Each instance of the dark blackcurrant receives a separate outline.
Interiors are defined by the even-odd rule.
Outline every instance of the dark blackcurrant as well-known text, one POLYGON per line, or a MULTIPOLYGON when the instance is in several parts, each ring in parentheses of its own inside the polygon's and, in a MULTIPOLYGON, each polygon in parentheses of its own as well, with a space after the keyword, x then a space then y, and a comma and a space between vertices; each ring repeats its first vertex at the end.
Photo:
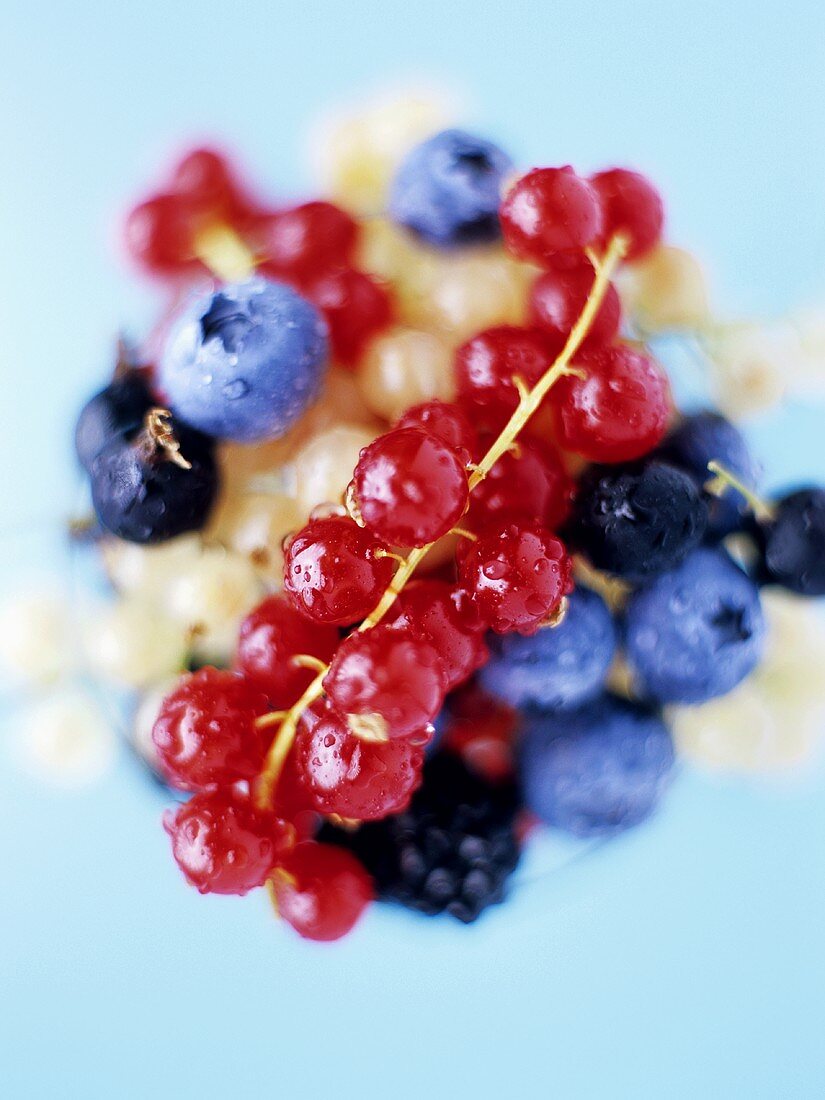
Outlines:
POLYGON ((120 435, 133 436, 139 431, 145 415, 154 403, 145 376, 141 371, 129 368, 91 398, 83 408, 78 418, 75 431, 75 447, 79 462, 89 472, 94 461, 104 448, 120 435))
POLYGON ((772 518, 758 526, 757 531, 761 578, 764 582, 778 584, 803 596, 825 596, 825 488, 804 487, 781 498, 773 506, 772 518))

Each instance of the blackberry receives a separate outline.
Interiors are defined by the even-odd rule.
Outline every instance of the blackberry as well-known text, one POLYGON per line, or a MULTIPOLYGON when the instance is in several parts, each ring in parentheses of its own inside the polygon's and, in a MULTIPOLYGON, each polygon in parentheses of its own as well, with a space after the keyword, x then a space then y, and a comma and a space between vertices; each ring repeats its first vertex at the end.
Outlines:
POLYGON ((438 751, 425 763, 422 784, 405 813, 363 825, 352 834, 326 824, 319 839, 349 848, 373 876, 378 897, 432 916, 446 911, 466 924, 476 920, 486 907, 503 900, 507 880, 518 862, 520 851, 514 825, 519 804, 514 784, 493 785, 471 771, 453 754, 438 751))

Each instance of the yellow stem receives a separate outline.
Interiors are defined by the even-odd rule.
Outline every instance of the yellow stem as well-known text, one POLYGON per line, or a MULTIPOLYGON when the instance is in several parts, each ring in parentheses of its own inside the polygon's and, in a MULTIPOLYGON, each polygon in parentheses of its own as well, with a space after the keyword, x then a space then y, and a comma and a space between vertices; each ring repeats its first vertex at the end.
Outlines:
POLYGON ((772 507, 746 485, 729 470, 716 460, 708 462, 708 470, 715 476, 705 483, 705 490, 715 496, 722 496, 729 488, 733 488, 741 494, 747 502, 757 519, 768 521, 772 519, 774 514, 772 507))
POLYGON ((256 266, 256 258, 241 237, 228 226, 221 224, 213 224, 197 234, 194 243, 194 251, 197 258, 222 282, 238 282, 249 278, 256 266))
MULTIPOLYGON (((589 296, 559 356, 531 391, 519 384, 519 404, 500 435, 479 463, 473 466, 468 481, 469 493, 473 490, 509 448, 549 391, 559 379, 568 374, 580 376, 581 372, 568 366, 587 335, 606 292, 613 272, 626 252, 627 242, 620 234, 612 239, 603 259, 599 265, 589 296)), ((268 806, 283 765, 294 741, 297 725, 304 710, 323 694, 323 681, 327 668, 315 678, 284 718, 267 756, 256 795, 257 802, 264 807, 268 806)), ((381 621, 434 543, 413 549, 401 562, 392 580, 375 608, 359 627, 362 632, 371 629, 381 621)))

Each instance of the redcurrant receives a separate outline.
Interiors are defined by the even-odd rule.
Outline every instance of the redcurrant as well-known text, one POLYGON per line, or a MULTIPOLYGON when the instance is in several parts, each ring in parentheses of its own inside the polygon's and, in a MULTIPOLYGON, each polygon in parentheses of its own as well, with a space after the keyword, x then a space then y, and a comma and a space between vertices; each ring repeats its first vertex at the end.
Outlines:
POLYGON ((336 627, 314 622, 297 610, 284 594, 272 594, 246 617, 241 625, 235 660, 235 668, 265 693, 272 709, 286 709, 297 700, 313 678, 314 672, 294 663, 293 656, 300 654, 308 654, 326 663, 330 661, 337 647, 339 636, 336 627))
MULTIPOLYGON (((509 521, 531 521, 555 529, 563 523, 569 512, 574 489, 574 482, 566 471, 561 458, 552 445, 536 437, 522 436, 510 451, 501 456, 484 479, 475 488, 470 498, 470 506, 466 519, 467 526, 477 532, 509 521)), ((489 445, 493 440, 482 437, 482 443, 489 445)))
POLYGON ((459 580, 470 594, 481 616, 491 629, 498 633, 516 632, 528 635, 536 632, 557 610, 562 599, 572 588, 572 566, 564 545, 546 529, 536 524, 522 526, 510 524, 500 530, 486 533, 470 546, 459 562, 459 580))
POLYGON ((637 259, 653 248, 661 238, 664 217, 663 204, 659 193, 645 177, 638 173, 625 169, 615 168, 592 175, 590 182, 600 198, 603 212, 603 248, 611 236, 619 232, 628 236, 629 244, 626 259, 630 260, 637 259))
POLYGON ((484 330, 464 343, 456 352, 455 363, 456 384, 460 398, 476 415, 493 427, 501 427, 516 408, 519 396, 513 379, 518 376, 531 389, 552 365, 556 352, 555 347, 543 332, 537 329, 527 329, 509 325, 503 325, 484 330))
POLYGON ((332 516, 311 521, 292 538, 285 551, 284 574, 284 587, 296 608, 316 622, 345 625, 360 621, 373 609, 393 577, 396 566, 376 537, 368 530, 361 528, 348 516, 332 516))
POLYGON ((349 263, 357 241, 358 227, 355 221, 342 209, 326 201, 314 201, 274 213, 261 223, 257 236, 258 247, 271 269, 284 277, 302 280, 315 279, 320 272, 349 263))
POLYGON ((381 624, 368 631, 352 633, 341 642, 324 682, 325 691, 332 704, 347 720, 351 732, 368 740, 384 741, 388 738, 417 737, 432 721, 440 709, 446 689, 441 658, 433 646, 392 625, 381 624))
POLYGON ((344 267, 326 273, 303 284, 304 293, 323 313, 328 324, 333 355, 338 364, 350 367, 357 363, 368 342, 391 322, 392 316, 392 305, 387 289, 367 273, 344 267))
POLYGON ((252 214, 256 208, 243 193, 236 181, 229 163, 224 155, 211 148, 195 148, 185 155, 178 163, 173 174, 171 190, 188 204, 191 209, 200 211, 203 217, 218 222, 225 222, 237 226, 252 214))
MULTIPOLYGON (((345 718, 328 706, 317 724, 300 727, 293 752, 297 770, 312 807, 316 812, 360 820, 376 820, 404 810, 420 781, 424 757, 423 748, 407 739, 368 743, 350 732, 345 718)), ((422 731, 422 740, 432 732, 422 731)))
POLYGON ((576 362, 586 373, 584 380, 571 376, 561 379, 550 395, 558 441, 562 447, 595 462, 615 463, 641 457, 659 443, 665 434, 671 407, 668 379, 657 363, 643 350, 627 344, 617 344, 582 355, 576 362))
POLYGON ((483 639, 483 625, 466 593, 444 581, 427 579, 410 583, 397 598, 385 620, 403 628, 411 636, 422 640, 433 646, 439 655, 447 689, 449 692, 485 663, 488 657, 488 651, 483 639))
POLYGON ((471 682, 450 698, 447 725, 443 747, 462 756, 471 767, 493 781, 501 781, 510 777, 514 768, 515 740, 519 717, 515 710, 471 682))
MULTIPOLYGON (((593 286, 596 273, 589 260, 582 256, 572 263, 550 267, 535 280, 530 295, 530 307, 533 320, 548 336, 559 353, 582 312, 593 286)), ((621 304, 615 287, 610 284, 581 347, 588 348, 611 342, 618 332, 621 320, 621 304)))
POLYGON ((175 689, 164 700, 154 726, 152 736, 162 768, 171 785, 181 790, 198 791, 216 784, 225 784, 253 778, 261 767, 265 749, 263 738, 255 724, 255 718, 267 710, 266 696, 259 689, 234 672, 207 667, 183 678, 175 689))
POLYGON ((405 412, 395 425, 398 428, 418 428, 440 439, 454 450, 462 463, 466 465, 477 456, 478 446, 478 438, 477 433, 467 414, 455 403, 435 399, 412 407, 405 412))
POLYGON ((274 872, 271 879, 278 913, 304 938, 319 941, 332 941, 340 938, 350 931, 374 896, 374 888, 369 874, 355 857, 340 847, 308 841, 299 844, 274 872))
POLYGON ((203 893, 242 895, 264 884, 277 862, 285 857, 293 845, 295 833, 291 825, 272 814, 256 811, 248 796, 233 790, 211 790, 194 795, 190 800, 164 815, 164 826, 171 839, 174 858, 189 883, 203 893))
POLYGON ((134 207, 125 219, 124 240, 127 251, 134 261, 151 274, 165 276, 184 276, 202 268, 194 253, 193 232, 189 207, 180 196, 172 194, 158 194, 134 207))
POLYGON ((592 244, 602 232, 602 211, 597 193, 588 181, 578 176, 570 166, 559 168, 541 168, 532 170, 518 180, 506 195, 499 211, 505 243, 513 254, 522 259, 543 264, 561 252, 579 251, 592 244))
POLYGON ((363 521, 378 537, 393 545, 408 547, 425 545, 443 536, 456 524, 466 508, 468 497, 467 473, 455 451, 440 439, 419 429, 403 428, 390 431, 362 450, 355 470, 352 487, 354 499, 363 521))

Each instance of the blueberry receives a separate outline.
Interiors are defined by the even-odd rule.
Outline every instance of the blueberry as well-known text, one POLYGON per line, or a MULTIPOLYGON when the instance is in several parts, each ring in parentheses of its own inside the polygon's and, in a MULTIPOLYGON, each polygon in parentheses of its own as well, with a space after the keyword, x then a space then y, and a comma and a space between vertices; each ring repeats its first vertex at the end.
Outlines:
POLYGON ((632 581, 649 578, 676 566, 701 542, 707 524, 707 506, 693 479, 683 471, 658 460, 619 466, 593 466, 585 474, 580 483, 567 533, 570 543, 585 555, 595 567, 632 581))
POLYGON ((641 692, 652 701, 663 703, 700 703, 729 692, 754 669, 762 654, 765 626, 757 587, 723 551, 705 548, 695 551, 682 564, 633 594, 625 610, 626 654, 641 692))
MULTIPOLYGON (((744 437, 726 418, 713 411, 703 411, 686 417, 664 442, 658 452, 658 456, 691 474, 700 490, 712 476, 708 469, 708 463, 714 459, 736 476, 749 488, 756 488, 761 478, 762 469, 751 455, 744 437)), ((730 487, 721 498, 708 497, 709 512, 707 534, 716 540, 742 528, 743 522, 749 520, 750 510, 744 498, 734 489, 730 487)))
POLYGON ((674 757, 671 735, 659 716, 646 708, 611 695, 603 695, 577 710, 529 713, 526 719, 520 759, 521 778, 526 807, 548 824, 582 837, 612 835, 642 822, 653 812, 670 778, 674 757))
POLYGON ((514 634, 494 637, 490 640, 491 658, 478 675, 482 686, 491 693, 516 708, 534 706, 545 709, 576 707, 601 691, 617 645, 617 631, 608 607, 597 593, 578 587, 570 596, 567 613, 560 626, 544 629, 529 637, 514 634))
POLYGON ((439 133, 413 149, 403 161, 392 183, 389 204, 390 216, 433 245, 445 247, 494 240, 501 236, 498 215, 503 181, 513 166, 509 157, 493 144, 456 128, 439 133))
POLYGON ((773 518, 759 525, 757 533, 760 579, 765 583, 778 584, 798 594, 806 596, 825 596, 825 489, 817 487, 804 487, 778 500, 773 506, 773 518))
POLYGON ((175 461, 174 452, 159 442, 156 432, 148 427, 143 428, 132 440, 119 435, 98 454, 91 467, 92 502, 101 525, 119 538, 136 543, 156 543, 204 527, 218 490, 218 475, 212 439, 172 419, 168 425, 179 448, 179 455, 189 468, 175 461))
POLYGON ((173 411, 188 424, 215 437, 247 442, 282 435, 303 412, 319 391, 328 353, 326 326, 316 308, 286 285, 255 277, 244 283, 224 286, 216 292, 199 298, 174 327, 161 358, 158 381, 173 411))
POLYGON ((75 449, 80 463, 88 472, 99 453, 118 435, 135 435, 140 428, 145 414, 154 402, 145 378, 139 370, 128 369, 91 398, 81 410, 75 429, 75 449))

